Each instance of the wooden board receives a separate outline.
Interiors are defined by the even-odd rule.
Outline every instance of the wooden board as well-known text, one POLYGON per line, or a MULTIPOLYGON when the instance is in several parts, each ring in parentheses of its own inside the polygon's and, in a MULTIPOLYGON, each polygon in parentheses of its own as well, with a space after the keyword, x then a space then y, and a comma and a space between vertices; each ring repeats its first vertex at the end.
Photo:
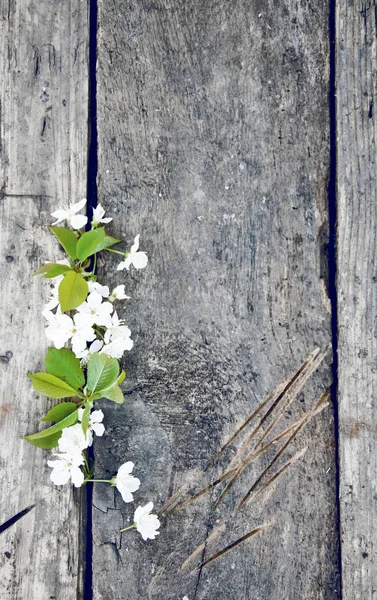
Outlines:
MULTIPOLYGON (((331 339, 329 298, 326 290, 328 225, 327 192, 329 161, 328 83, 328 2, 217 2, 181 1, 129 2, 99 0, 98 79, 99 200, 114 217, 113 232, 130 242, 140 232, 142 248, 151 258, 146 271, 115 273, 117 262, 109 259, 99 272, 102 283, 124 283, 132 299, 121 312, 133 332, 135 348, 127 357, 126 406, 107 407, 107 436, 95 443, 97 476, 113 475, 120 463, 131 459, 143 484, 135 499, 140 505, 152 499, 157 509, 180 485, 200 485, 202 469, 229 435, 274 387, 287 378, 316 346, 324 347, 331 339)), ((218 493, 204 497, 185 511, 167 515, 157 541, 144 543, 136 531, 119 536, 119 529, 132 521, 133 508, 124 504, 116 490, 95 486, 93 520, 93 564, 94 598, 239 600, 324 599, 339 598, 333 418, 329 408, 300 436, 294 450, 308 446, 307 456, 276 485, 274 492, 233 517, 233 511, 249 486, 252 473, 247 474, 214 514, 210 512, 218 493), (260 534, 198 572, 189 572, 200 561, 265 521, 272 524, 260 534), (206 541, 217 521, 227 524, 225 531, 186 569, 180 567, 197 546, 206 541)), ((298 412, 312 405, 331 380, 331 370, 324 366, 300 395, 298 412)))
POLYGON ((59 251, 46 227, 53 221, 49 213, 60 205, 85 196, 87 148, 87 53, 88 39, 87 8, 85 3, 49 1, 40 3, 29 0, 0 2, 0 53, 1 101, 0 141, 1 177, 0 212, 1 216, 0 255, 2 282, 0 293, 1 315, 0 370, 0 430, 1 441, 0 458, 2 481, 0 493, 0 525, 5 523, 29 507, 34 507, 13 524, 0 533, 0 597, 5 600, 42 598, 47 599, 71 600, 82 597, 83 581, 83 537, 86 531, 79 529, 85 507, 82 494, 74 494, 67 488, 55 488, 50 481, 46 460, 49 455, 21 440, 22 435, 35 431, 50 402, 35 393, 25 373, 43 368, 46 345, 42 310, 49 294, 48 284, 31 275, 45 259, 59 258, 59 251))
POLYGON ((376 187, 376 115, 375 111, 376 69, 376 5, 371 2, 354 3, 343 0, 337 3, 337 125, 338 147, 338 273, 337 277, 339 340, 339 410, 340 482, 343 600, 368 600, 376 597, 377 581, 376 540, 377 536, 376 497, 377 443, 375 390, 377 381, 376 368, 376 314, 377 298, 375 265, 377 208, 376 187))

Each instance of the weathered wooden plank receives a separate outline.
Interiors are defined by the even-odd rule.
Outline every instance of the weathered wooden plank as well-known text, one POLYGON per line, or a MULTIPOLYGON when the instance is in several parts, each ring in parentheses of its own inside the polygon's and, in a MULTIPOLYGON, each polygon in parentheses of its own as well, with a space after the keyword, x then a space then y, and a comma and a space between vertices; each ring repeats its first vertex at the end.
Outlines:
POLYGON ((35 505, 30 512, 0 534, 0 595, 3 600, 34 598, 69 600, 81 597, 82 585, 82 550, 79 529, 84 505, 79 494, 74 497, 68 488, 58 489, 51 484, 46 460, 48 453, 31 446, 20 437, 36 430, 49 402, 32 391, 26 372, 41 369, 46 347, 42 310, 49 294, 49 287, 38 278, 31 279, 33 273, 43 260, 59 257, 59 249, 46 228, 51 222, 50 211, 61 203, 85 196, 87 148, 87 7, 82 3, 51 0, 41 3, 30 0, 0 2, 1 151, 0 242, 0 256, 2 276, 1 297, 0 387, 1 393, 1 458, 0 523, 4 523, 27 507, 35 505))
MULTIPOLYGON (((148 3, 99 1, 98 80, 99 199, 115 217, 112 230, 130 242, 140 232, 142 249, 147 251, 151 262, 144 272, 122 273, 132 299, 122 313, 133 332, 135 347, 125 361, 128 374, 126 406, 107 407, 107 437, 96 441, 96 467, 98 476, 113 474, 120 463, 132 459, 142 483, 136 502, 154 501, 157 508, 182 484, 201 482, 199 473, 231 433, 273 388, 294 371, 315 346, 324 347, 330 340, 329 300, 326 292, 327 188, 329 162, 327 2, 212 2, 159 0, 148 3)), ((157 541, 144 543, 136 531, 119 536, 118 531, 133 515, 132 508, 123 504, 117 490, 95 487, 93 523, 94 598, 243 600, 338 598, 334 447, 332 413, 328 409, 303 432, 290 455, 308 445, 305 458, 282 476, 274 491, 234 516, 234 511, 258 471, 247 471, 213 515, 210 511, 219 492, 205 496, 182 511, 166 516, 157 541), (198 572, 179 568, 200 543, 210 540, 194 565, 266 521, 273 524, 198 572), (225 532, 210 539, 211 530, 218 519, 225 532)), ((321 369, 300 396, 298 413, 312 405, 331 379, 329 367, 321 369)), ((120 283, 120 273, 114 274, 116 263, 109 260, 99 273, 104 283, 120 283)), ((263 457, 257 469, 266 467, 270 458, 263 457)))
POLYGON ((374 2, 355 2, 343 0, 337 3, 337 68, 338 208, 338 276, 339 370, 340 488, 343 596, 345 600, 368 600, 374 598, 377 590, 377 570, 376 547, 377 530, 376 483, 377 452, 375 387, 377 383, 376 366, 376 315, 377 298, 375 266, 377 209, 376 184, 376 129, 375 104, 376 82, 376 19, 377 9, 374 2))

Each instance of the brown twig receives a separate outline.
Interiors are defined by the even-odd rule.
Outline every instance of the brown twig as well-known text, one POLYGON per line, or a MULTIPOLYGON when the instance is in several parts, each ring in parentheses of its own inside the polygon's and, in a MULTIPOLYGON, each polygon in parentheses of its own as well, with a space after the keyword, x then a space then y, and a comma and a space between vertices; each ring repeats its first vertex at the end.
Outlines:
POLYGON ((206 547, 220 535, 225 529, 226 526, 224 522, 223 524, 219 526, 209 535, 207 539, 198 546, 181 565, 181 570, 185 569, 189 563, 201 553, 204 549, 206 547))
POLYGON ((270 470, 287 448, 291 444, 298 434, 306 425, 315 414, 318 414, 319 410, 323 408, 328 405, 327 401, 331 392, 329 388, 321 397, 313 410, 308 413, 301 423, 288 439, 282 447, 262 473, 254 483, 242 500, 238 506, 237 511, 241 509, 243 505, 247 502, 249 498, 256 488, 262 479, 270 470))
POLYGON ((194 571, 198 571, 223 555, 233 549, 240 544, 250 538, 254 536, 265 529, 270 523, 264 523, 264 524, 256 528, 229 545, 218 552, 202 563, 196 567, 194 571))
POLYGON ((250 501, 255 500, 259 496, 274 482, 291 466, 295 464, 307 451, 307 447, 306 447, 299 451, 292 457, 272 476, 254 495, 250 497, 250 501))

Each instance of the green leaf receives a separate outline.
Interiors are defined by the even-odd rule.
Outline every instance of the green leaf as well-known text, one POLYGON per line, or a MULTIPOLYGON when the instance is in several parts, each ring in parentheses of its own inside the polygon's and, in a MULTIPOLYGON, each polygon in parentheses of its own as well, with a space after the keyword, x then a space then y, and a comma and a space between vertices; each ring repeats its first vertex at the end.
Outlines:
POLYGON ((77 422, 78 418, 78 412, 76 411, 71 414, 54 425, 42 431, 28 436, 24 436, 24 438, 35 445, 35 441, 38 441, 48 437, 55 436, 55 434, 59 433, 65 428, 69 427, 73 425, 77 422))
POLYGON ((119 365, 117 360, 109 357, 104 354, 94 353, 90 358, 87 365, 87 384, 88 390, 92 392, 99 391, 109 388, 115 383, 119 375, 119 365))
POLYGON ((123 393, 121 389, 118 385, 115 385, 110 388, 105 390, 102 390, 102 397, 106 398, 110 400, 119 404, 125 403, 124 402, 124 397, 123 393))
POLYGON ((88 294, 88 285, 82 275, 74 271, 69 271, 64 277, 59 286, 59 300, 62 312, 65 312, 76 308, 85 301, 88 294))
POLYGON ((103 241, 105 236, 105 231, 103 227, 84 233, 80 238, 77 244, 77 258, 82 262, 94 253, 99 243, 103 241))
POLYGON ((45 366, 47 372, 61 379, 77 390, 85 385, 85 377, 80 365, 80 360, 75 355, 72 350, 65 348, 58 349, 54 348, 48 348, 46 357, 45 366))
POLYGON ((87 402, 85 406, 84 411, 82 415, 82 419, 81 424, 85 438, 87 434, 90 421, 90 417, 91 403, 87 402))
POLYGON ((77 409, 77 405, 73 402, 63 402, 53 407, 40 421, 47 421, 57 423, 71 414, 77 409))
POLYGON ((123 382, 126 377, 126 374, 124 370, 122 370, 117 380, 116 379, 116 384, 119 385, 123 382))
POLYGON ((32 444, 40 448, 46 449, 50 449, 56 447, 61 436, 61 432, 59 432, 49 436, 34 440, 35 439, 30 439, 28 438, 32 436, 25 436, 24 438, 32 444))
POLYGON ((49 262, 42 265, 33 275, 33 276, 46 273, 48 271, 53 267, 56 263, 49 262))
POLYGON ((45 274, 44 277, 47 278, 53 278, 63 274, 66 273, 71 270, 70 266, 58 264, 54 264, 45 274))
POLYGON ((29 374, 28 375, 32 381, 34 389, 44 395, 54 398, 60 398, 71 397, 77 395, 77 391, 64 381, 50 374, 39 372, 41 373, 29 374))
POLYGON ((97 253, 118 243, 121 241, 111 236, 105 234, 103 241, 99 243, 97 247, 95 248, 94 253, 97 253))
POLYGON ((77 234, 71 230, 60 227, 48 227, 55 235, 64 249, 72 259, 76 259, 77 234))

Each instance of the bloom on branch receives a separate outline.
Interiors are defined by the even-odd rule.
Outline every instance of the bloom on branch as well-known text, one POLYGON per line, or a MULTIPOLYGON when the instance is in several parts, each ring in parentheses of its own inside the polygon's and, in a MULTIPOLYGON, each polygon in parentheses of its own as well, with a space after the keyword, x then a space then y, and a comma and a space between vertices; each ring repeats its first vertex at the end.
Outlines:
POLYGON ((58 442, 59 451, 63 453, 69 454, 72 456, 77 455, 75 454, 81 455, 82 451, 86 449, 89 446, 88 441, 82 430, 82 427, 80 423, 76 423, 75 425, 63 429, 62 434, 58 442))
POLYGON ((102 349, 101 352, 113 358, 121 359, 126 350, 131 350, 133 346, 133 342, 131 338, 131 331, 128 327, 124 325, 124 321, 118 318, 117 312, 115 311, 111 319, 111 324, 105 333, 104 340, 105 344, 102 349))
POLYGON ((123 498, 124 502, 128 503, 133 501, 133 497, 132 493, 138 490, 140 486, 140 480, 137 478, 131 475, 132 471, 134 467, 134 462, 129 461, 120 466, 117 474, 111 481, 111 486, 116 486, 123 498))
POLYGON ((89 281, 88 282, 89 293, 93 292, 94 291, 98 292, 103 298, 108 298, 109 294, 109 288, 108 286, 104 286, 97 282, 89 281))
POLYGON ((125 285, 123 284, 114 288, 109 297, 109 302, 113 302, 116 300, 130 299, 130 297, 125 294, 125 285))
POLYGON ((51 481, 56 485, 65 485, 70 479, 75 487, 81 487, 84 481, 84 475, 80 467, 80 466, 84 464, 84 460, 81 453, 72 455, 68 453, 61 454, 56 454, 58 460, 48 460, 47 465, 53 469, 50 475, 51 481))
POLYGON ((66 220, 68 225, 75 229, 80 229, 86 225, 88 218, 84 215, 77 215, 78 212, 83 209, 86 204, 86 199, 83 199, 77 203, 66 206, 52 213, 51 216, 57 219, 52 225, 56 225, 66 220))
POLYGON ((150 514, 153 509, 153 504, 154 503, 150 502, 143 507, 139 506, 136 510, 134 516, 134 522, 136 526, 137 531, 141 534, 144 540, 150 539, 154 539, 160 533, 156 530, 160 528, 160 522, 156 514, 150 514))
POLYGON ((101 205, 102 204, 98 204, 96 208, 93 211, 92 226, 95 227, 102 223, 106 224, 112 221, 114 219, 107 217, 108 218, 103 218, 105 214, 105 211, 101 205))
POLYGON ((45 331, 47 339, 53 342, 56 348, 62 348, 67 341, 71 338, 72 350, 77 356, 86 349, 87 341, 93 341, 96 337, 95 332, 92 327, 92 320, 89 314, 82 313, 78 313, 74 316, 73 320, 67 315, 59 313, 55 314, 49 311, 44 311, 43 315, 49 323, 45 331))
POLYGON ((125 269, 129 270, 131 264, 137 269, 142 269, 146 267, 148 262, 148 258, 146 252, 138 252, 139 245, 139 241, 140 235, 138 234, 134 239, 134 243, 131 248, 129 253, 125 260, 118 264, 117 270, 121 270, 125 269))
POLYGON ((102 302, 103 299, 100 293, 93 291, 88 296, 85 302, 78 306, 77 309, 78 313, 88 315, 91 320, 91 325, 95 324, 100 326, 111 327, 112 320, 111 319, 111 314, 113 311, 113 305, 109 302, 102 302))

